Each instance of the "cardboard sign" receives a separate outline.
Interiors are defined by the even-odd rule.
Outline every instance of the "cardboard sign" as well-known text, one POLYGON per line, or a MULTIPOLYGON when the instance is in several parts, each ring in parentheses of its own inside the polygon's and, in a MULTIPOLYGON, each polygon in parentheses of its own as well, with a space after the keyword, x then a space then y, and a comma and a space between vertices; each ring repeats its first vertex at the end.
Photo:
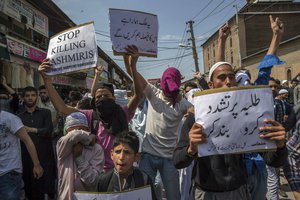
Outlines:
POLYGON ((89 68, 95 67, 97 62, 97 46, 96 42, 95 31, 93 23, 88 23, 86 24, 80 25, 64 31, 52 37, 50 41, 47 56, 50 60, 53 67, 52 71, 49 72, 48 75, 52 75, 59 74, 76 71, 89 68))
POLYGON ((146 186, 146 187, 139 188, 127 191, 122 192, 106 193, 97 193, 79 192, 75 192, 74 195, 74 199, 77 200, 152 200, 151 188, 150 186, 146 186))
POLYGON ((264 150, 276 148, 275 142, 259 138, 259 134, 264 134, 260 132, 259 127, 268 126, 262 121, 266 119, 274 119, 274 103, 271 89, 266 87, 259 87, 249 86, 247 87, 240 87, 225 89, 220 89, 208 90, 197 93, 194 98, 195 106, 195 119, 197 123, 203 126, 204 131, 208 138, 207 143, 201 144, 198 147, 198 153, 200 157, 219 154, 225 154, 264 150))
POLYGON ((125 48, 129 45, 133 45, 137 46, 141 55, 153 57, 157 57, 157 50, 158 28, 158 21, 157 16, 152 14, 136 11, 116 9, 109 9, 110 25, 110 33, 111 39, 113 46, 114 55, 121 55, 126 52, 125 48))

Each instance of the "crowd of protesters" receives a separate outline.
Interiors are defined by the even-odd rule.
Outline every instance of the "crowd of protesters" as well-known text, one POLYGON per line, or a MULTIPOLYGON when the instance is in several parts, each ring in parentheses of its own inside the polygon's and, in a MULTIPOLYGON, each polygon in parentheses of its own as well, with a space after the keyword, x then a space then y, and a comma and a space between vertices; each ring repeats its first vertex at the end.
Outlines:
POLYGON ((51 77, 46 74, 52 67, 48 58, 38 68, 45 84, 38 88, 30 87, 24 88, 20 97, 6 82, 5 77, 1 76, 0 97, 0 199, 26 199, 30 200, 49 199, 73 199, 74 191, 105 192, 119 192, 150 185, 151 189, 152 199, 184 200, 193 199, 207 200, 212 199, 226 199, 265 200, 267 195, 272 200, 277 200, 280 196, 287 197, 280 184, 281 171, 286 178, 296 200, 300 199, 300 73, 290 81, 274 79, 270 76, 273 66, 285 63, 275 56, 285 29, 283 22, 270 16, 270 24, 273 35, 268 51, 258 67, 257 79, 252 82, 250 72, 242 66, 238 69, 234 69, 231 64, 224 60, 224 47, 227 37, 230 33, 230 28, 227 23, 219 30, 217 62, 211 67, 207 78, 198 71, 194 75, 195 81, 188 82, 181 89, 181 73, 176 67, 169 67, 163 73, 159 87, 150 85, 138 71, 137 67, 139 52, 137 46, 129 45, 123 58, 127 73, 133 78, 132 95, 128 96, 126 92, 117 89, 110 83, 98 83, 103 69, 100 65, 96 67, 94 80, 91 90, 83 92, 73 90, 68 93, 57 91, 53 86, 51 77), (197 150, 198 146, 207 142, 207 136, 203 130, 203 126, 195 122, 193 94, 198 91, 216 88, 225 88, 246 85, 269 85, 273 93, 275 119, 265 119, 269 126, 260 127, 260 131, 267 131, 261 138, 275 141, 277 147, 276 151, 218 155, 198 157, 197 150))

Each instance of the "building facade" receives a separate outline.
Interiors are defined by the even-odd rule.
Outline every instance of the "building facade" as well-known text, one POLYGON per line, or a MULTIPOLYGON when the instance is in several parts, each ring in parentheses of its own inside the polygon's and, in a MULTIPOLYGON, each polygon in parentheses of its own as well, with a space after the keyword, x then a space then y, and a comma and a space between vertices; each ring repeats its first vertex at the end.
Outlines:
MULTIPOLYGON (((37 70, 39 65, 46 56, 48 44, 51 36, 76 25, 56 4, 51 1, 45 0, 3 0, 0 4, 0 73, 6 77, 8 83, 14 88, 23 88, 29 85, 37 87, 42 84, 41 79, 37 70)), ((98 63, 104 66, 105 69, 102 80, 111 82, 120 87, 124 87, 131 83, 131 78, 102 50, 98 47, 98 63)), ((58 85, 65 85, 83 88, 89 88, 92 79, 94 75, 94 70, 79 72, 56 76, 53 82, 58 85)))
MULTIPOLYGON (((286 62, 285 65, 275 66, 270 75, 281 80, 290 80, 300 72, 300 59, 299 55, 300 25, 300 3, 289 1, 276 1, 262 2, 258 1, 257 3, 249 3, 239 11, 237 16, 234 16, 227 22, 231 28, 231 32, 226 41, 225 48, 225 61, 232 63, 233 67, 237 68, 242 67, 250 70, 252 77, 252 81, 254 81, 257 75, 257 70, 256 68, 267 52, 269 46, 272 38, 272 31, 270 26, 269 15, 273 15, 274 18, 278 17, 283 21, 285 31, 277 55, 286 62)), ((218 30, 202 45, 203 49, 203 57, 205 72, 208 72, 210 68, 215 62, 217 47, 218 30)))

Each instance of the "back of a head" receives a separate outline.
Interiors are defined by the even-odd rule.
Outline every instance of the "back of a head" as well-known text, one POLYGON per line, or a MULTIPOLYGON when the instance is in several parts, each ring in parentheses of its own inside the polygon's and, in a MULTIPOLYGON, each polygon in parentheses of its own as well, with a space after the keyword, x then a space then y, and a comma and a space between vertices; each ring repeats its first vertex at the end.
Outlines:
POLYGON ((92 107, 91 102, 92 98, 88 97, 83 97, 78 103, 77 108, 80 109, 93 109, 93 105, 92 107))
POLYGON ((188 87, 192 88, 190 89, 198 88, 197 84, 195 82, 191 81, 190 81, 186 83, 185 82, 184 89, 184 90, 188 87))
POLYGON ((125 144, 129 146, 130 148, 134 150, 135 154, 138 153, 139 147, 139 141, 138 137, 135 132, 131 131, 123 131, 123 132, 117 135, 114 141, 113 147, 115 147, 121 144, 125 144))

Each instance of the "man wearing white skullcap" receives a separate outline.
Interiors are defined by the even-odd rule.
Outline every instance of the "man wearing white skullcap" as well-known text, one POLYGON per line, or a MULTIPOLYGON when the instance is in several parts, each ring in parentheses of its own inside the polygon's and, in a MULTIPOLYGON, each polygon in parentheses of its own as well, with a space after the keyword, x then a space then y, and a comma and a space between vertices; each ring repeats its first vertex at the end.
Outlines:
MULTIPOLYGON (((247 187, 247 174, 244 162, 243 164, 244 155, 239 154, 229 155, 218 155, 214 156, 198 157, 198 145, 200 145, 207 142, 207 137, 202 126, 196 123, 194 114, 187 115, 187 118, 183 125, 180 139, 174 151, 173 162, 176 168, 180 169, 189 166, 194 159, 196 161, 194 165, 192 179, 194 184, 191 195, 196 199, 229 199, 233 200, 244 199, 257 199, 254 197, 252 198, 247 187)), ((259 127, 261 131, 266 131, 269 133, 259 136, 264 139, 275 139, 278 148, 276 152, 268 153, 262 153, 265 162, 273 166, 283 161, 287 153, 285 146, 285 135, 286 133, 282 125, 273 120, 266 120, 266 122, 272 126, 259 127)), ((224 62, 218 62, 212 66, 209 72, 209 80, 208 84, 210 89, 217 88, 223 88, 236 86, 238 85, 236 80, 234 71, 230 63, 224 62)), ((229 28, 225 26, 220 29, 219 33, 229 28)))

